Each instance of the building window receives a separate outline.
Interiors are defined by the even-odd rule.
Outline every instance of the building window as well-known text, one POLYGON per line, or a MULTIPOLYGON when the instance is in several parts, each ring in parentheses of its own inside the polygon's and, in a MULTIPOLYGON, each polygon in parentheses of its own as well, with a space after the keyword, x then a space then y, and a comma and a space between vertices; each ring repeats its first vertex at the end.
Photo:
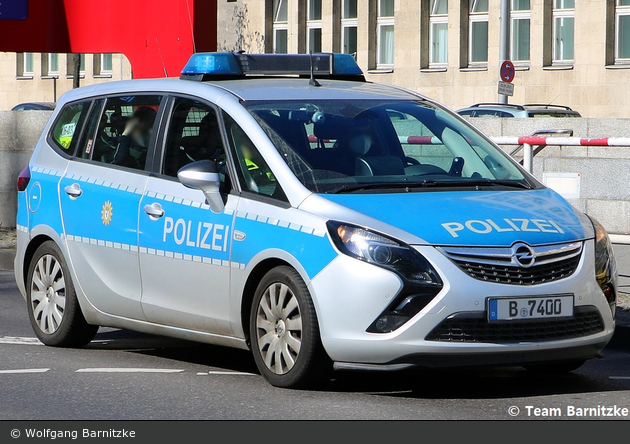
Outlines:
POLYGON ((110 53, 104 53, 102 54, 95 54, 93 57, 93 72, 95 77, 112 77, 113 73, 113 55, 110 53))
MULTIPOLYGON (((73 78, 74 74, 74 54, 67 54, 66 59, 67 78, 73 78)), ((80 77, 85 77, 85 54, 80 54, 80 77)))
POLYGON ((101 68, 100 72, 101 74, 106 73, 112 73, 113 69, 113 65, 112 54, 102 54, 100 55, 101 63, 101 68))
POLYGON ((16 71, 17 77, 30 78, 34 77, 34 53, 25 53, 17 53, 17 69, 16 71))
POLYGON ((59 72, 59 54, 55 53, 48 53, 46 59, 47 64, 46 65, 46 69, 42 71, 48 76, 58 76, 59 72))
POLYGON ((530 0, 512 0, 511 17, 511 59, 516 62, 521 61, 530 61, 530 21, 531 17, 530 6, 530 0))
POLYGON ((630 0, 616 0, 615 17, 616 30, 615 47, 615 60, 627 63, 630 62, 630 0))
POLYGON ((342 38, 341 47, 342 52, 346 54, 351 54, 356 60, 357 44, 357 30, 358 26, 357 13, 357 0, 343 0, 342 16, 341 23, 342 32, 341 35, 342 38))
POLYGON ((431 0, 430 8, 429 27, 429 38, 430 42, 429 49, 430 67, 442 67, 447 65, 448 61, 448 0, 431 0))
POLYGON ((288 0, 273 0, 273 52, 279 54, 286 54, 288 51, 288 17, 287 4, 288 0))
POLYGON ((321 53, 322 21, 322 0, 308 0, 307 32, 307 43, 308 51, 314 53, 321 53))
POLYGON ((554 0, 554 6, 552 14, 553 18, 553 62, 572 62, 574 58, 574 40, 575 0, 554 0))
POLYGON ((488 0, 470 0, 469 21, 469 64, 487 64, 488 58, 488 23, 489 19, 488 12, 488 0))
POLYGON ((379 0, 378 6, 377 27, 377 69, 382 68, 389 69, 393 68, 394 60, 394 0, 379 0))

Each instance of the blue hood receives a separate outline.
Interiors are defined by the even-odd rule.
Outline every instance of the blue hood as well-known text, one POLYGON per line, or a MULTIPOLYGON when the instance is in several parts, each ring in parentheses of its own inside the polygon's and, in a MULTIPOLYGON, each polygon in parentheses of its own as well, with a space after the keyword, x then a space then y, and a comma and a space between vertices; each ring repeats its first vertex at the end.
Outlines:
POLYGON ((493 246, 509 246, 518 240, 533 245, 568 242, 592 237, 592 230, 583 224, 584 219, 559 195, 548 189, 535 190, 501 191, 456 191, 377 194, 353 194, 321 195, 326 199, 408 232, 434 245, 493 246))

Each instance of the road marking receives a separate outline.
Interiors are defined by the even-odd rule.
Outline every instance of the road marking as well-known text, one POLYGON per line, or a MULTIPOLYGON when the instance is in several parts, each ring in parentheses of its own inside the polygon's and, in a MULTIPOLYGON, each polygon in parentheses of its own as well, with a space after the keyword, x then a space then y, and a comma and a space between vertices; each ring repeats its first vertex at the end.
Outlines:
POLYGON ((0 374, 18 374, 37 373, 42 373, 47 372, 51 369, 47 368, 43 368, 35 369, 37 368, 33 369, 22 369, 4 370, 0 370, 0 374))
POLYGON ((207 372, 198 372, 197 375, 236 375, 253 376, 257 376, 256 374, 244 372, 240 372, 222 371, 211 371, 207 372))
POLYGON ((10 337, 5 336, 5 337, 0 338, 0 344, 26 345, 44 345, 37 338, 25 337, 10 337))
POLYGON ((147 368, 84 368, 76 370, 76 372, 87 373, 178 373, 185 371, 182 369, 169 369, 147 368))
POLYGON ((630 376, 609 376, 609 379, 618 380, 630 380, 630 376))

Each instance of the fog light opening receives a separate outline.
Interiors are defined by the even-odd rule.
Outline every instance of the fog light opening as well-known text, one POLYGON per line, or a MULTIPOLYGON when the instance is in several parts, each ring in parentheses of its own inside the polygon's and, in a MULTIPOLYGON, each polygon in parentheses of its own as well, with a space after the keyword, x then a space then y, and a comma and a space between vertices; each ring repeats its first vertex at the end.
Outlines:
POLYGON ((373 332, 384 333, 388 333, 394 331, 410 319, 409 316, 402 315, 398 314, 386 314, 380 316, 374 323, 368 331, 373 332))

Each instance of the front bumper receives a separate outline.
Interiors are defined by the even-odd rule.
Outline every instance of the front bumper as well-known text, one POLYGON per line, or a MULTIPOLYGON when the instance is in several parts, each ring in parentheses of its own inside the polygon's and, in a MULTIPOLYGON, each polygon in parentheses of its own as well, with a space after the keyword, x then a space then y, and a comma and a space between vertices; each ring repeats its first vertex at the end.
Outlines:
POLYGON ((431 367, 478 365, 499 365, 595 358, 613 335, 614 320, 607 301, 595 280, 594 271, 594 245, 592 240, 585 243, 580 262, 576 270, 570 277, 554 282, 529 286, 490 283, 474 279, 463 272, 447 258, 434 248, 426 246, 416 247, 432 264, 439 273, 444 283, 442 291, 421 311, 401 327, 390 333, 367 333, 366 330, 391 302, 402 287, 402 282, 395 274, 375 266, 341 255, 332 262, 310 282, 309 287, 317 311, 322 344, 333 361, 342 363, 387 364, 409 363, 431 367), (599 332, 569 339, 513 342, 506 343, 439 341, 424 339, 445 319, 456 313, 476 313, 480 316, 485 316, 486 299, 491 297, 549 296, 558 294, 573 294, 576 307, 594 307, 601 317, 603 328, 599 332))

